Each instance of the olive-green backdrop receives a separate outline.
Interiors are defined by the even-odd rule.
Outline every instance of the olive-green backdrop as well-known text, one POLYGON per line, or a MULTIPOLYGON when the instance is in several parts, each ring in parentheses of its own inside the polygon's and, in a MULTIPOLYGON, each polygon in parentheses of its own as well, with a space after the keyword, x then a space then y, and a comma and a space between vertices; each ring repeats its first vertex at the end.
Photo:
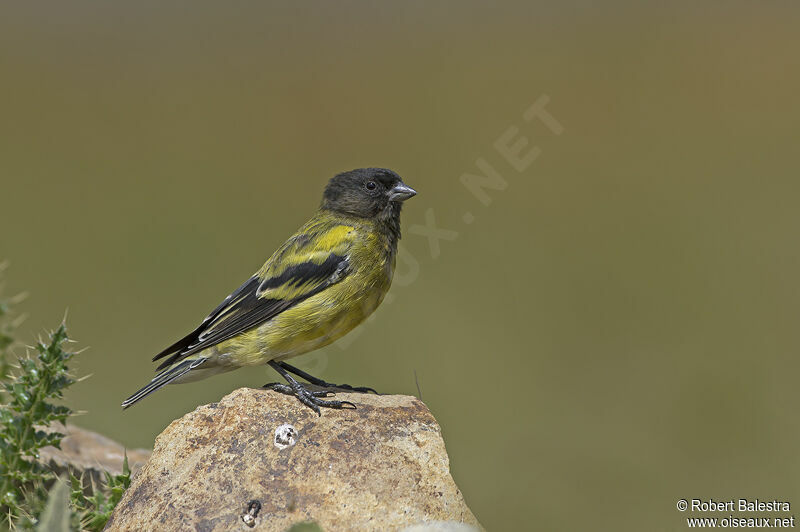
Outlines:
POLYGON ((297 362, 329 380, 366 384, 388 393, 418 394, 415 373, 424 399, 443 427, 454 476, 474 512, 489 530, 685 530, 685 516, 675 508, 679 498, 779 498, 800 504, 798 389, 800 330, 799 174, 800 10, 793 2, 302 2, 51 2, 3 3, 0 12, 0 257, 10 261, 5 292, 29 291, 21 337, 29 342, 67 314, 71 334, 87 351, 76 360, 77 373, 92 375, 69 391, 68 404, 87 413, 77 422, 134 446, 147 446, 171 420, 236 388, 277 380, 268 370, 237 372, 200 383, 169 387, 124 413, 118 403, 152 376, 151 355, 193 327, 314 211, 326 180, 336 172, 366 165, 391 166, 420 192, 403 211, 405 256, 389 302, 353 337, 297 362), (490 164, 506 187, 465 188, 461 175, 479 173, 479 164, 490 164), (502 152, 525 138, 515 167, 502 152), (536 102, 550 115, 523 115, 536 102))

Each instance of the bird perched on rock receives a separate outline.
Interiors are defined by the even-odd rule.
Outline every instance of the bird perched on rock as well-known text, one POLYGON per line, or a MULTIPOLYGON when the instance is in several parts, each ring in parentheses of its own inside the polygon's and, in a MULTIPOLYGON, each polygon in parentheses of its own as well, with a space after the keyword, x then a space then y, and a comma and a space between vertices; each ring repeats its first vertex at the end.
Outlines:
MULTIPOLYGON (((417 194, 394 171, 381 168, 364 168, 338 174, 329 181, 317 213, 278 249, 259 270, 212 311, 195 330, 154 357, 154 361, 166 357, 153 380, 122 403, 126 408, 167 384, 189 382, 242 367, 268 364, 289 383, 266 385, 272 389, 291 394, 320 414, 320 407, 355 407, 351 402, 320 399, 330 392, 310 390, 290 375, 296 375, 315 385, 326 387, 336 386, 314 377, 286 363, 287 359, 330 344, 350 331, 363 321, 379 306, 391 285, 400 231, 401 203, 417 194)), ((359 391, 371 389, 342 386, 359 391)))

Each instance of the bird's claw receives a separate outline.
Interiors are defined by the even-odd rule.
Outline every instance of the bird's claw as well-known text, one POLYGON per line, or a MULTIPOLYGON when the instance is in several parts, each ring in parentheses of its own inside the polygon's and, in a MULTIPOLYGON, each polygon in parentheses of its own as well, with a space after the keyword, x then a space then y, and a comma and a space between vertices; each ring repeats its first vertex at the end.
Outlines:
POLYGON ((319 391, 308 390, 303 386, 298 383, 298 387, 277 383, 268 383, 263 386, 263 388, 279 392, 288 395, 294 395, 304 404, 309 407, 321 417, 321 412, 320 407, 332 408, 339 409, 343 408, 356 409, 356 405, 349 401, 327 400, 319 399, 323 397, 335 396, 335 393, 327 390, 319 391))

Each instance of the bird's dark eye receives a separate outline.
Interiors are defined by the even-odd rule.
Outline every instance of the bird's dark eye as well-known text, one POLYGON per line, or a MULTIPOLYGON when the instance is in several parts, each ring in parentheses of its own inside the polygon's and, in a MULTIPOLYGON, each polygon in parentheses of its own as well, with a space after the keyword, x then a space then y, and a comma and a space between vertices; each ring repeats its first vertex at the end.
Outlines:
POLYGON ((376 182, 374 181, 368 181, 365 186, 369 190, 375 190, 377 186, 376 182))

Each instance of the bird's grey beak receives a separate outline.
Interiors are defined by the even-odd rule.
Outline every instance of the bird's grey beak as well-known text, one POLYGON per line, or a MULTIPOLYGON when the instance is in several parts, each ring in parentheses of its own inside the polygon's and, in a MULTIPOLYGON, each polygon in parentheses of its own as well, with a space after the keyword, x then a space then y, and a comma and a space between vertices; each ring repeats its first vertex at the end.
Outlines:
POLYGON ((417 192, 403 183, 399 183, 389 190, 389 201, 396 201, 401 202, 406 200, 416 195, 417 192))

